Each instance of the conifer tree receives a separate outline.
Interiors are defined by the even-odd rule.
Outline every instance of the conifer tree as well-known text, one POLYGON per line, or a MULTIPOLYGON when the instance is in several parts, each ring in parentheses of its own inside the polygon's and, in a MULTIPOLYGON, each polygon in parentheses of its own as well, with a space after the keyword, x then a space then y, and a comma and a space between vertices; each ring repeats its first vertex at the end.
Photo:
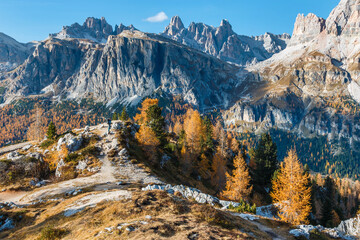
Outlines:
POLYGON ((57 134, 57 132, 55 124, 51 121, 49 125, 48 124, 48 128, 46 134, 47 138, 51 140, 54 140, 57 134))
POLYGON ((186 144, 189 149, 190 152, 193 156, 193 158, 197 158, 200 155, 201 151, 201 139, 202 127, 201 118, 199 113, 197 110, 189 109, 187 110, 184 122, 184 128, 186 139, 186 144))
POLYGON ((199 165, 198 168, 199 173, 203 180, 204 179, 209 179, 211 177, 210 166, 208 157, 204 154, 201 154, 200 159, 199 165))
POLYGON ((260 185, 265 186, 269 186, 274 173, 278 167, 277 153, 277 149, 276 145, 269 134, 265 133, 266 134, 262 134, 260 141, 256 149, 251 149, 250 153, 252 160, 255 164, 255 169, 253 169, 254 177, 254 182, 260 185))
POLYGON ((141 107, 138 108, 139 113, 136 114, 134 118, 135 122, 136 122, 140 125, 145 124, 148 122, 147 115, 147 111, 150 106, 154 105, 158 105, 158 99, 154 99, 146 98, 142 103, 141 107))
POLYGON ((296 154, 295 150, 290 150, 284 160, 281 164, 277 178, 272 180, 272 189, 271 196, 274 203, 278 205, 280 218, 284 221, 297 225, 302 224, 306 224, 310 221, 308 219, 311 209, 311 189, 308 185, 309 181, 309 177, 307 173, 306 174, 296 154))
POLYGON ((212 169, 211 184, 216 188, 214 189, 220 190, 220 191, 224 189, 226 182, 226 171, 227 173, 226 164, 226 158, 221 154, 221 150, 218 148, 213 158, 211 167, 212 169))
POLYGON ((126 107, 123 107, 122 111, 119 117, 119 120, 123 121, 127 121, 129 118, 129 116, 126 110, 126 107))
POLYGON ((115 112, 114 111, 112 118, 112 120, 118 120, 118 114, 115 112))
POLYGON ((146 111, 146 115, 147 121, 146 125, 151 128, 154 132, 156 136, 163 145, 165 144, 165 120, 163 116, 162 115, 162 111, 160 107, 156 104, 156 105, 149 106, 149 107, 146 111))
POLYGON ((158 153, 157 148, 160 144, 160 142, 157 137, 154 131, 149 127, 145 125, 141 125, 139 130, 135 135, 136 138, 141 145, 146 155, 150 160, 151 162, 155 164, 158 157, 158 153))
POLYGON ((244 158, 243 157, 241 151, 234 159, 234 168, 232 175, 226 173, 226 180, 227 178, 226 186, 226 190, 221 194, 225 197, 233 201, 237 201, 238 202, 248 197, 252 190, 252 186, 250 184, 250 180, 251 180, 247 165, 244 158))
POLYGON ((327 176, 325 180, 324 188, 325 192, 325 198, 323 202, 323 204, 321 208, 321 224, 325 227, 334 227, 333 221, 334 215, 334 210, 333 212, 334 206, 335 194, 334 183, 332 179, 328 176, 327 176))
POLYGON ((207 116, 205 116, 202 122, 203 128, 203 150, 205 152, 209 155, 211 155, 212 154, 214 150, 213 135, 213 126, 210 120, 207 116))

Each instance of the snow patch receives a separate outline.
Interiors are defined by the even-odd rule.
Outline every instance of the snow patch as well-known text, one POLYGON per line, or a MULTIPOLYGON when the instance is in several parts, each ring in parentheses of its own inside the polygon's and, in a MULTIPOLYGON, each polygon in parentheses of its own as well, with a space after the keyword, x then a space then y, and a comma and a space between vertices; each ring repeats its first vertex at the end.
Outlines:
POLYGON ((120 103, 132 106, 137 106, 135 105, 139 104, 142 99, 142 97, 137 95, 133 95, 135 96, 128 97, 124 99, 122 99, 124 100, 120 103))
POLYGON ((118 101, 118 97, 116 97, 112 99, 106 104, 106 107, 110 107, 114 106, 117 101, 118 101))

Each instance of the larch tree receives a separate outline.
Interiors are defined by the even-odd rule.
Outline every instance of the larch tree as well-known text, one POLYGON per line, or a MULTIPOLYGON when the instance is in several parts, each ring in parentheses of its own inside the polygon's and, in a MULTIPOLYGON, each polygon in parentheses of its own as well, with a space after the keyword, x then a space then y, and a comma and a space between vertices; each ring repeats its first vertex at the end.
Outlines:
POLYGON ((306 224, 309 222, 308 218, 311 211, 311 188, 308 186, 309 182, 309 175, 304 170, 299 160, 295 150, 290 150, 284 160, 281 164, 277 178, 272 180, 272 191, 270 194, 273 200, 273 203, 277 204, 279 211, 279 215, 282 220, 297 225, 302 224, 306 224))
POLYGON ((151 162, 155 164, 157 159, 158 159, 158 153, 157 148, 160 144, 160 140, 157 137, 154 131, 149 127, 145 125, 141 125, 139 130, 135 135, 137 141, 141 144, 146 156, 148 157, 151 162))
POLYGON ((200 157, 200 163, 199 161, 198 171, 202 179, 209 179, 211 177, 210 166, 209 160, 207 156, 203 152, 200 157))
POLYGON ((247 199, 252 190, 252 186, 250 184, 251 179, 249 174, 248 167, 242 154, 243 153, 239 153, 234 159, 234 167, 235 169, 233 170, 232 175, 226 173, 226 189, 222 192, 222 196, 223 196, 233 201, 238 201, 238 202, 244 199, 247 199))
POLYGON ((202 124, 201 117, 198 111, 192 109, 188 109, 184 121, 184 125, 183 125, 186 137, 186 144, 189 149, 190 154, 192 154, 194 159, 196 158, 200 155, 201 151, 201 142, 202 124))
POLYGON ((223 190, 225 186, 226 182, 226 175, 227 171, 226 164, 226 159, 221 153, 220 149, 218 149, 213 158, 211 167, 212 169, 211 182, 214 187, 218 190, 223 190))
POLYGON ((141 107, 138 108, 139 114, 138 112, 134 118, 135 122, 136 122, 140 125, 144 124, 148 122, 148 118, 147 111, 148 110, 150 106, 157 105, 158 105, 158 99, 154 99, 146 98, 142 103, 141 107))

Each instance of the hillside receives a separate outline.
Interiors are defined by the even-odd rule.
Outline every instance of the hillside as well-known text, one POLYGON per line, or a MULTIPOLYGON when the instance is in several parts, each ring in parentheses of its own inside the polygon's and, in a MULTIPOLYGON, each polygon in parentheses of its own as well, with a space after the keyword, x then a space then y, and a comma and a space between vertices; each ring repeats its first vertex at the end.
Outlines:
MULTIPOLYGON (((181 185, 174 186, 188 178, 179 172, 177 178, 172 177, 170 172, 171 165, 167 164, 160 168, 154 170, 148 162, 133 158, 134 147, 131 139, 119 137, 125 132, 134 130, 132 125, 119 121, 114 123, 111 134, 106 134, 107 128, 105 124, 74 130, 74 136, 66 135, 46 148, 31 144, 5 156, 14 158, 10 161, 20 161, 21 156, 33 156, 40 161, 48 161, 54 156, 62 157, 63 151, 60 144, 64 142, 69 155, 57 163, 55 177, 35 181, 31 178, 24 178, 0 193, 0 200, 2 201, 0 235, 4 239, 50 239, 55 236, 59 236, 63 239, 166 239, 206 239, 210 238, 221 239, 296 239, 289 232, 293 226, 275 219, 265 210, 256 209, 259 215, 236 213, 229 209, 230 202, 220 201, 215 197, 202 193, 198 190, 181 185), (71 166, 69 159, 78 165, 73 165, 76 175, 72 175, 72 170, 64 166, 71 166), (75 160, 80 152, 87 160, 75 160), (169 183, 174 184, 170 189, 169 183)), ((338 230, 324 229, 322 233, 323 237, 342 236, 338 230)), ((310 239, 320 233, 317 229, 310 232, 297 229, 296 236, 310 234, 310 239)), ((204 191, 212 191, 206 187, 202 187, 204 191)))

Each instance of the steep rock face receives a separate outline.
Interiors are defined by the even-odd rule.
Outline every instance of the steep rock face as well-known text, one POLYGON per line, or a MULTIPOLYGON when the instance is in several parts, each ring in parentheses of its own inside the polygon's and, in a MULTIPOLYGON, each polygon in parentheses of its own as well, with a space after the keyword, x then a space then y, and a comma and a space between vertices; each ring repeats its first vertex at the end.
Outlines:
MULTIPOLYGON (((239 86, 242 82, 237 80, 235 75, 239 69, 198 52, 188 48, 168 42, 161 41, 154 39, 149 39, 150 35, 146 35, 143 37, 128 32, 117 36, 110 36, 96 67, 92 73, 85 68, 81 68, 78 75, 74 79, 74 83, 69 90, 71 93, 68 97, 75 97, 86 94, 91 93, 98 99, 105 101, 116 99, 119 101, 130 101, 134 96, 141 97, 148 96, 156 90, 160 89, 165 92, 176 95, 182 95, 184 99, 202 109, 208 106, 223 106, 230 103, 239 86)), ((91 60, 83 65, 85 66, 90 65, 91 60)))
POLYGON ((63 40, 51 38, 40 43, 26 61, 9 76, 10 82, 7 88, 7 95, 10 96, 19 95, 39 94, 43 91, 50 91, 57 95, 65 86, 67 79, 73 75, 80 66, 84 63, 87 58, 92 57, 103 48, 101 45, 88 42, 82 42, 75 39, 63 40), (46 87, 50 87, 47 89, 43 89, 46 87))
POLYGON ((20 64, 26 59, 30 52, 29 46, 28 48, 26 44, 23 44, 18 42, 14 39, 2 33, 0 33, 0 73, 6 71, 12 70, 13 69, 20 64))
POLYGON ((235 63, 243 66, 252 64, 269 58, 275 53, 279 52, 285 48, 290 38, 288 34, 276 35, 268 33, 262 36, 256 37, 250 37, 237 35, 232 29, 232 27, 227 20, 222 20, 220 26, 216 28, 202 23, 190 23, 189 27, 185 28, 181 20, 177 15, 171 19, 170 23, 166 28, 162 35, 166 37, 170 38, 183 44, 199 50, 228 62, 235 63))
MULTIPOLYGON (((70 98, 80 99, 82 97, 92 96, 99 101, 107 102, 111 100, 126 101, 147 96, 159 89, 167 93, 183 96, 185 100, 201 108, 220 106, 228 106, 234 101, 234 97, 242 91, 244 82, 238 80, 239 68, 223 62, 212 57, 161 37, 155 38, 150 34, 146 34, 139 32, 125 31, 121 34, 116 36, 110 36, 105 45, 74 39, 61 40, 56 38, 52 38, 40 44, 26 61, 10 78, 7 94, 7 99, 11 99, 16 95, 40 94, 50 90, 55 95, 66 95, 70 98)), ((249 81, 253 79, 249 75, 249 81)))
POLYGON ((50 37, 55 37, 61 39, 70 38, 74 38, 89 39, 98 42, 105 43, 109 35, 113 34, 113 29, 111 25, 106 22, 105 18, 97 19, 92 17, 88 17, 82 25, 75 23, 70 26, 65 26, 59 33, 51 34, 50 33, 50 37))
POLYGON ((354 24, 359 21, 354 21, 358 18, 359 8, 359 4, 360 2, 357 0, 341 0, 339 4, 332 11, 326 21, 327 31, 330 34, 335 35, 337 36, 342 34, 347 25, 348 25, 348 30, 352 30, 351 29, 353 26, 357 30, 359 26, 355 25, 351 26, 354 22, 354 24))
POLYGON ((230 110, 225 113, 226 120, 228 124, 234 123, 235 119, 240 118, 243 126, 257 130, 276 127, 297 132, 304 136, 326 136, 330 139, 340 139, 344 137, 356 141, 360 140, 359 126, 357 122, 358 114, 356 110, 356 101, 360 101, 359 85, 360 69, 359 61, 360 47, 356 33, 360 29, 359 10, 360 1, 342 0, 338 6, 333 10, 326 21, 312 14, 306 16, 298 15, 294 28, 293 35, 287 48, 271 58, 246 69, 258 75, 265 87, 249 92, 250 102, 240 101, 230 110), (300 104, 295 104, 300 115, 290 111, 290 105, 286 105, 286 100, 282 97, 290 93, 296 96, 300 104), (346 107, 336 107, 345 100, 350 104, 346 114, 342 113, 346 107), (259 105, 259 99, 264 100, 266 107, 262 107, 260 113, 258 109, 253 107, 259 105), (249 121, 253 115, 259 117, 254 121, 249 121), (248 105, 252 106, 246 111, 242 111, 248 105), (274 101, 283 104, 273 104, 274 101), (234 113, 238 117, 233 117, 234 113))

